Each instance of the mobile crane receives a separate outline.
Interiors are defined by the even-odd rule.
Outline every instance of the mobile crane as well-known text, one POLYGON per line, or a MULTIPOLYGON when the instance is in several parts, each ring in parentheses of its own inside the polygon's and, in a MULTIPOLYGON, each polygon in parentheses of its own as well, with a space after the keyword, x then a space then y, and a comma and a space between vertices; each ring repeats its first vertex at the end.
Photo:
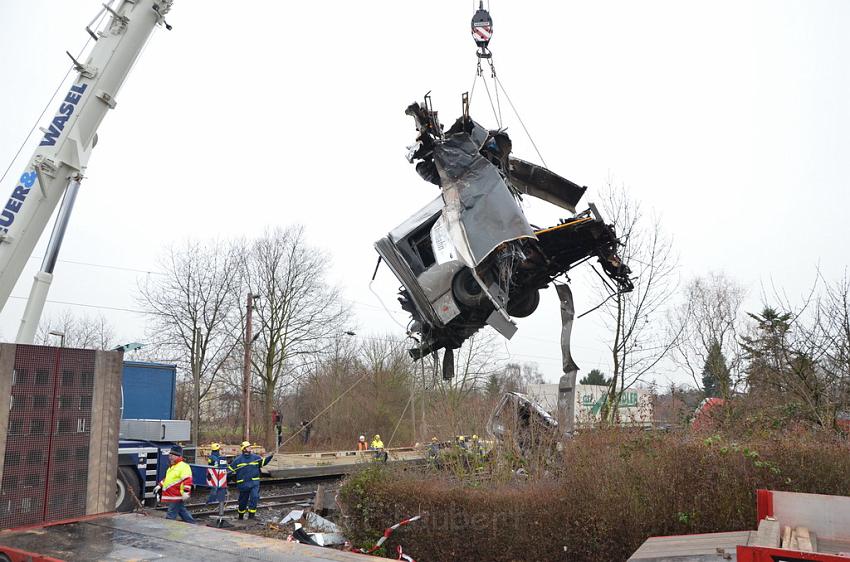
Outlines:
POLYGON ((4 308, 11 293, 57 205, 62 201, 40 270, 36 273, 16 338, 16 343, 32 343, 48 293, 59 251, 90 155, 97 142, 97 131, 107 112, 116 107, 116 97, 129 72, 155 28, 160 25, 170 28, 165 18, 174 0, 112 0, 105 4, 86 29, 95 43, 84 63, 68 53, 77 75, 48 125, 41 129, 43 136, 6 202, 0 209, 0 309, 4 308), (108 16, 108 21, 101 29, 94 23, 108 16))

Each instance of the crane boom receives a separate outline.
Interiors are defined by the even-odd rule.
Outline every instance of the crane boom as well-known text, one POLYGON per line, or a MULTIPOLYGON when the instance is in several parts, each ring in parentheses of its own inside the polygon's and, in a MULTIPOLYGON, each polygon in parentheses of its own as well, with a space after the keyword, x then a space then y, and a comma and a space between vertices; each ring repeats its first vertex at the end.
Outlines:
POLYGON ((76 60, 69 54, 78 73, 48 125, 41 129, 43 135, 24 171, 19 177, 8 199, 0 209, 0 309, 4 308, 11 293, 58 203, 65 196, 41 269, 36 275, 17 338, 17 343, 31 343, 45 302, 59 248, 79 185, 84 175, 91 152, 97 142, 97 131, 107 112, 115 107, 118 91, 157 24, 166 24, 164 18, 174 0, 117 0, 103 5, 110 18, 104 28, 96 32, 86 29, 96 41, 85 63, 76 60))

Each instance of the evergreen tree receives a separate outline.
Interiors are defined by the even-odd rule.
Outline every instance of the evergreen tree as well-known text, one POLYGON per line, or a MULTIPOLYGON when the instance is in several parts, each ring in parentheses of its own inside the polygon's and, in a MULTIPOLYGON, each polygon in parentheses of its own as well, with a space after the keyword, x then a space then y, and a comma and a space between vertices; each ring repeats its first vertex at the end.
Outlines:
POLYGON ((599 385, 608 386, 611 380, 606 378, 603 372, 598 369, 592 369, 587 375, 580 379, 579 384, 588 385, 599 385))
POLYGON ((491 399, 495 399, 502 395, 503 383, 498 373, 491 373, 488 377, 484 389, 485 394, 491 399))
POLYGON ((702 381, 705 394, 706 397, 716 397, 721 396, 727 399, 731 385, 731 375, 719 342, 713 341, 709 349, 709 353, 706 359, 702 374, 702 381))
POLYGON ((782 313, 769 306, 765 306, 760 314, 747 313, 756 323, 754 335, 742 337, 742 346, 749 364, 747 370, 748 383, 751 390, 765 390, 770 386, 769 381, 782 381, 782 374, 786 369, 786 357, 788 350, 787 336, 791 326, 792 315, 788 313, 782 313))

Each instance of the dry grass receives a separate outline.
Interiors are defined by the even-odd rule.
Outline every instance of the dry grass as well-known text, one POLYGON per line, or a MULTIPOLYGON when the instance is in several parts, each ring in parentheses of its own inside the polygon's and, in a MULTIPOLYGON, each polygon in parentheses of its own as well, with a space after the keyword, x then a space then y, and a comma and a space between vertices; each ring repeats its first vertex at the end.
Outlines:
POLYGON ((349 537, 361 545, 375 541, 384 528, 408 516, 425 513, 424 520, 399 530, 388 544, 399 543, 420 562, 466 559, 504 561, 527 560, 570 560, 574 561, 625 560, 648 536, 755 528, 755 489, 764 488, 831 494, 850 494, 850 455, 846 443, 830 435, 805 433, 744 443, 686 433, 661 434, 638 431, 608 430, 585 433, 568 443, 557 466, 548 461, 546 470, 532 470, 528 479, 506 478, 507 457, 499 453, 483 472, 393 470, 375 467, 348 479, 339 496, 346 512, 349 537))

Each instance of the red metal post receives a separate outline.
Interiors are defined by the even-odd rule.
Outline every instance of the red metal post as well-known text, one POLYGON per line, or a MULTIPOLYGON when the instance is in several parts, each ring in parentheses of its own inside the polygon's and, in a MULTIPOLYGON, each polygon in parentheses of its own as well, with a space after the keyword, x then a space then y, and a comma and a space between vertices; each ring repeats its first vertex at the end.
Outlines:
POLYGON ((756 526, 762 520, 768 517, 773 517, 773 498, 771 490, 759 489, 757 492, 757 519, 756 526))

